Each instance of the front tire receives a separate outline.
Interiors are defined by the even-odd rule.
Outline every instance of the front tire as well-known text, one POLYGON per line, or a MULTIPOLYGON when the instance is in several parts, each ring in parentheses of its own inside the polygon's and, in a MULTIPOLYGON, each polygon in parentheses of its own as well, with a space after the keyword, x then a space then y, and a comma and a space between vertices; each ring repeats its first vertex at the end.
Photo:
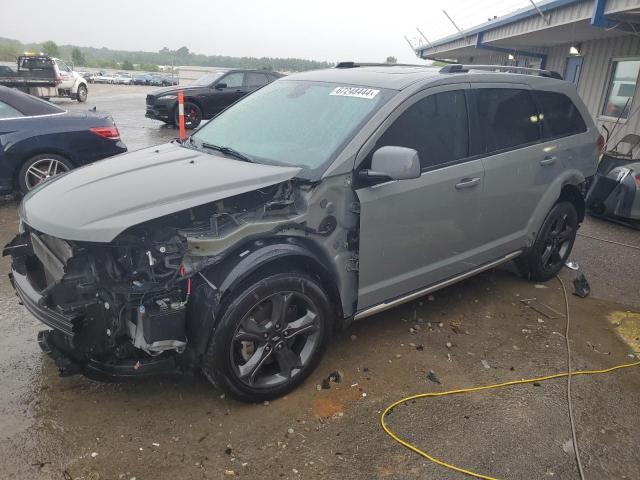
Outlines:
POLYGON ((205 375, 214 385, 235 398, 244 401, 264 401, 284 395, 298 386, 316 368, 329 339, 333 316, 329 298, 318 282, 305 274, 293 272, 270 275, 242 286, 226 302, 206 352, 202 368, 205 375))
POLYGON ((18 174, 18 188, 23 195, 27 193, 41 183, 58 174, 66 172, 74 168, 73 164, 65 158, 56 154, 41 154, 30 158, 23 164, 18 174))
POLYGON ((533 245, 527 254, 518 260, 520 268, 532 279, 541 282, 546 281, 557 275, 568 259, 575 241, 578 227, 578 217, 576 207, 569 201, 560 201, 554 205, 547 215, 533 245))
MULTIPOLYGON (((185 129, 194 129, 198 127, 202 120, 202 112, 199 106, 194 103, 190 102, 184 102, 184 111, 185 129)), ((179 106, 176 104, 174 115, 174 121, 176 126, 179 126, 179 106)))
POLYGON ((87 87, 84 85, 79 85, 77 90, 76 97, 77 101, 81 103, 86 101, 87 100, 88 92, 87 87))

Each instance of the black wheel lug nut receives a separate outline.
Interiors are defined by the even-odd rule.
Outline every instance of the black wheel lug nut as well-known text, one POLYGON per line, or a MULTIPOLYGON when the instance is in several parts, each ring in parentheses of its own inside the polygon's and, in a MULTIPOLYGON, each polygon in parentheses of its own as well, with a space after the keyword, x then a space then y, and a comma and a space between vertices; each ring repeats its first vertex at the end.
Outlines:
POLYGON ((266 340, 269 336, 269 335, 266 331, 263 335, 263 336, 266 340))
POLYGON ((275 328, 278 329, 280 328, 280 324, 278 323, 276 323, 275 328))

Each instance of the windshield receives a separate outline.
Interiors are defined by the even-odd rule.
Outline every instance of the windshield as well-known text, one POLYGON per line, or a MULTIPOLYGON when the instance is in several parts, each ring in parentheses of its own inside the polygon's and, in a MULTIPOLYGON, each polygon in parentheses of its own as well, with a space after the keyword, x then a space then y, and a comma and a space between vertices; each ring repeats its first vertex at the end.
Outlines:
POLYGON ((392 91, 317 82, 281 80, 264 87, 221 113, 193 135, 194 139, 208 144, 229 147, 260 162, 304 167, 300 176, 309 178, 323 169, 352 137, 360 126, 390 97, 392 91))
POLYGON ((199 78, 192 83, 192 85, 206 86, 210 85, 227 72, 224 71, 214 71, 199 78))

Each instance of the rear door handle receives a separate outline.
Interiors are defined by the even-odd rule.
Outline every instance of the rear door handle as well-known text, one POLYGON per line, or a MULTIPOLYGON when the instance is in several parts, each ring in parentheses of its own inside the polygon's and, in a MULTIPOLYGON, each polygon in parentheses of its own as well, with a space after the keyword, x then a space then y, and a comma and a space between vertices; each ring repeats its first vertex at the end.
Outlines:
POLYGON ((466 178, 462 179, 459 183, 455 184, 455 188, 459 190, 461 189, 474 187, 480 184, 480 180, 479 176, 474 178, 466 178))
POLYGON ((556 162, 557 158, 556 156, 546 156, 540 161, 540 165, 543 166, 547 166, 552 165, 556 162))

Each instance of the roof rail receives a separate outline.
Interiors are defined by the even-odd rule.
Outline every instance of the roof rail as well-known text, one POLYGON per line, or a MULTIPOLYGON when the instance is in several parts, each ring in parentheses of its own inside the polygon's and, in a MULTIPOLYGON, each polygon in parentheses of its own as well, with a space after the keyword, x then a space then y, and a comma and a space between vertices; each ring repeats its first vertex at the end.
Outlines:
POLYGON ((471 70, 494 71, 517 73, 540 76, 563 80, 563 77, 556 71, 513 66, 487 65, 473 65, 451 64, 443 67, 438 71, 441 73, 465 73, 471 70))
POLYGON ((392 67, 396 66, 407 67, 428 67, 428 65, 414 64, 402 64, 394 63, 396 64, 386 63, 373 63, 346 61, 340 62, 336 64, 335 68, 347 68, 370 67, 376 67, 383 66, 392 67))

